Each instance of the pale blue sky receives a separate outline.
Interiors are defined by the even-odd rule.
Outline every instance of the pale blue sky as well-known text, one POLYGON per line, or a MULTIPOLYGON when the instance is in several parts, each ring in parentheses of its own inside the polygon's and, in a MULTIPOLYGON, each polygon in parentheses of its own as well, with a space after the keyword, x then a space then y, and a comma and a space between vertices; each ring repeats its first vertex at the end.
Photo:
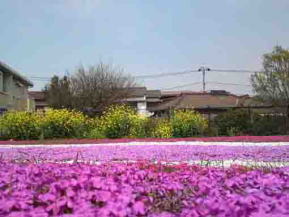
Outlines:
MULTIPOLYGON (((0 59, 27 76, 35 76, 48 77, 54 74, 63 75, 67 69, 71 71, 79 64, 91 65, 96 63, 100 60, 120 66, 133 75, 139 75, 170 72, 176 72, 191 69, 195 69, 204 64, 210 68, 233 69, 246 69, 255 70, 261 68, 262 54, 270 52, 276 44, 289 48, 289 0, 283 0, 117 0, 1 0, 0 9, 0 59)), ((184 84, 201 81, 201 73, 193 73, 188 75, 155 79, 139 80, 139 83, 155 89, 163 89, 184 84)), ((248 84, 248 74, 209 72, 206 80, 211 81, 248 84)), ((236 86, 208 85, 208 89, 225 89, 238 93, 250 93, 250 87, 236 86)), ((35 89, 41 89, 45 82, 35 81, 35 89)), ((183 88, 189 90, 201 90, 201 85, 183 88)))

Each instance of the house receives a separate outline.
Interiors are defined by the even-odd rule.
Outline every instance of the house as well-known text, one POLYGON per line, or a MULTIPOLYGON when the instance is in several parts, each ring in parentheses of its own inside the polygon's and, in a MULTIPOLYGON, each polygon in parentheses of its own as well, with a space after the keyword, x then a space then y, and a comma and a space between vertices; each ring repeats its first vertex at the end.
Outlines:
POLYGON ((145 87, 131 87, 129 91, 130 94, 129 95, 126 99, 122 100, 122 102, 125 102, 135 108, 136 108, 139 114, 148 115, 152 115, 151 111, 152 109, 156 104, 161 102, 161 91, 159 90, 147 90, 147 88, 145 87))
POLYGON ((48 103, 45 98, 45 93, 42 91, 29 91, 29 94, 30 98, 34 99, 35 105, 35 110, 37 111, 41 110, 45 110, 49 107, 48 103))
MULTIPOLYGON (((217 115, 230 109, 247 109, 251 111, 257 111, 266 114, 272 114, 281 113, 281 108, 277 108, 270 105, 259 102, 248 95, 243 95, 239 96, 223 90, 212 90, 208 92, 178 91, 171 91, 149 90, 145 87, 131 87, 128 92, 130 93, 128 97, 120 101, 121 103, 125 103, 135 108, 141 114, 149 116, 164 117, 169 116, 172 109, 193 109, 201 113, 207 118, 212 119, 217 115)), ((32 91, 28 93, 35 101, 35 106, 36 110, 42 110, 48 108, 48 104, 45 98, 45 94, 41 91, 32 91)))
POLYGON ((169 116, 171 110, 176 109, 193 109, 197 111, 210 118, 215 116, 220 113, 229 110, 227 109, 238 108, 243 107, 247 99, 250 98, 248 95, 238 96, 223 90, 213 90, 209 92, 178 91, 165 91, 161 92, 161 102, 154 106, 151 110, 157 116, 169 116))
POLYGON ((231 93, 224 90, 212 90, 208 92, 179 91, 162 91, 161 94, 160 103, 155 104, 149 111, 154 112, 155 116, 161 117, 170 115, 170 111, 176 109, 193 109, 199 112, 209 119, 213 119, 217 115, 230 109, 246 109, 250 112, 257 112, 263 115, 280 115, 284 114, 285 107, 278 106, 274 106, 270 104, 262 102, 258 100, 254 97, 247 95, 236 95, 231 93))
POLYGON ((33 100, 31 100, 28 93, 28 89, 33 86, 33 83, 6 64, 2 62, 0 62, 0 112, 3 111, 1 112, 8 110, 27 110, 29 111, 34 109, 34 104, 33 100))
MULTIPOLYGON (((131 87, 133 88, 129 88, 128 93, 129 91, 129 95, 127 98, 120 101, 121 103, 125 103, 137 109, 138 113, 145 115, 151 115, 151 110, 157 103, 161 102, 161 91, 159 90, 149 90, 148 91, 146 87, 131 87)), ((30 91, 29 93, 30 97, 34 99, 35 101, 35 106, 36 110, 42 110, 48 108, 49 106, 46 99, 45 100, 45 96, 44 92, 40 91, 30 91)))

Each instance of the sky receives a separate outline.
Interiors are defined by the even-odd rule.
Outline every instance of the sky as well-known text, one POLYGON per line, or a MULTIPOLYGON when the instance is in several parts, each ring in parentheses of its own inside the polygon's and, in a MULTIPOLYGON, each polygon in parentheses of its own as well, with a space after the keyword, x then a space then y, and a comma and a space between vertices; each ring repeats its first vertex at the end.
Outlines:
MULTIPOLYGON (((47 82, 48 78, 54 75, 62 76, 68 73, 72 74, 78 65, 90 66, 102 62, 123 68, 125 72, 135 76, 196 70, 202 65, 212 69, 245 70, 262 70, 262 55, 271 51, 276 44, 289 49, 289 0, 146 0, 16 0, 0 0, 0 59, 32 80, 34 84, 33 90, 41 90, 47 82), (45 79, 39 80, 31 77, 40 77, 45 79)), ((206 74, 207 90, 214 89, 223 89, 238 94, 252 94, 250 83, 250 73, 215 72, 211 71, 206 74), (239 84, 241 85, 215 84, 209 82, 239 84)), ((198 91, 203 89, 201 84, 185 85, 202 81, 202 76, 200 72, 193 72, 183 75, 171 76, 149 79, 137 79, 138 85, 144 85, 151 89, 190 90, 198 91)))

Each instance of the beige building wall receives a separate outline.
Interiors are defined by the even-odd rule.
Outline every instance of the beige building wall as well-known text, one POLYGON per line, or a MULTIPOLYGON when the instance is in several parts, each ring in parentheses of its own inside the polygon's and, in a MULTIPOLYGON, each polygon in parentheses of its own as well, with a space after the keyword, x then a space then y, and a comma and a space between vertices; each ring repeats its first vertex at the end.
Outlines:
POLYGON ((28 86, 17 79, 13 77, 13 75, 9 73, 5 72, 5 73, 0 71, 0 107, 5 108, 8 110, 33 110, 35 106, 34 107, 33 99, 30 99, 28 93, 28 86))

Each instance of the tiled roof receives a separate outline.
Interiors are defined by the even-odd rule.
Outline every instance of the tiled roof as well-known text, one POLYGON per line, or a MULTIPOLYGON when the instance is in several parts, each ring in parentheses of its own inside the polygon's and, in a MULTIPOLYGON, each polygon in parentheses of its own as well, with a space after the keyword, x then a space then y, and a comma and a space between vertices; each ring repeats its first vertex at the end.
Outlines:
POLYGON ((163 97, 172 97, 177 96, 183 94, 203 94, 203 92, 189 91, 161 91, 162 98, 163 97))
POLYGON ((147 88, 145 87, 132 87, 128 89, 130 90, 129 91, 130 97, 142 97, 146 95, 148 99, 149 98, 160 98, 161 96, 161 91, 159 90, 147 90, 147 88))
MULTIPOLYGON (((182 92, 177 94, 173 97, 167 99, 153 108, 154 111, 162 110, 175 109, 179 109, 194 108, 198 109, 207 108, 230 108, 243 106, 243 104, 245 100, 248 96, 238 96, 231 94, 221 95, 213 94, 206 92, 205 93, 201 92, 189 92, 191 93, 186 92, 182 92)), ((166 93, 166 98, 169 94, 166 93)), ((171 96, 174 93, 170 93, 171 96)))
POLYGON ((244 102, 244 106, 249 107, 268 107, 273 106, 273 105, 267 102, 264 102, 254 97, 249 97, 245 99, 244 102))
POLYGON ((161 91, 159 90, 147 90, 146 93, 147 98, 160 98, 161 96, 161 91))
POLYGON ((40 100, 44 101, 45 99, 45 95, 43 91, 29 91, 29 96, 36 100, 40 100))
POLYGON ((143 97, 146 93, 147 89, 146 91, 146 87, 132 87, 128 89, 130 97, 143 97))
MULTIPOLYGON (((147 90, 146 87, 131 87, 133 88, 129 88, 129 97, 133 97, 131 98, 138 97, 144 97, 146 94, 147 98, 160 98, 161 96, 161 92, 158 90, 147 90)), ((43 91, 31 91, 30 90, 29 95, 36 100, 45 100, 45 95, 43 91)))

